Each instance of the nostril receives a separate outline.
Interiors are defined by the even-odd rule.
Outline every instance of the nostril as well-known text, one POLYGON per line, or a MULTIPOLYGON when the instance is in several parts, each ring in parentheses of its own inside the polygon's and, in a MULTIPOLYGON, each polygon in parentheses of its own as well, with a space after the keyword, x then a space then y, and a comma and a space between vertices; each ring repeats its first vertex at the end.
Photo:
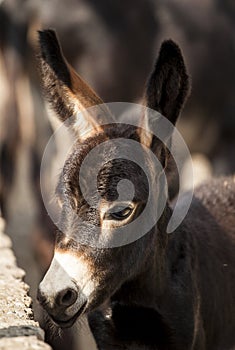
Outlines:
POLYGON ((77 291, 71 288, 69 288, 60 292, 57 296, 56 301, 57 305, 64 306, 69 306, 73 304, 74 304, 78 297, 78 295, 77 291))
POLYGON ((62 299, 62 303, 65 304, 72 302, 70 301, 73 300, 73 292, 72 290, 68 290, 63 296, 62 299))

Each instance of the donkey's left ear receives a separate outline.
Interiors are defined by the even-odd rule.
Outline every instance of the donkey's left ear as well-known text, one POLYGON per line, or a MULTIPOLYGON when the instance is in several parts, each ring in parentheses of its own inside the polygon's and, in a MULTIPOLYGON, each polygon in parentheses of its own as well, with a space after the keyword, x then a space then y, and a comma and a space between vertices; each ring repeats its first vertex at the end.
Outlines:
MULTIPOLYGON (((175 125, 177 119, 185 102, 190 90, 189 84, 189 80, 184 61, 180 48, 171 40, 167 40, 162 43, 158 57, 156 61, 155 66, 148 80, 144 98, 146 106, 161 113, 165 117, 173 124, 175 125)), ((148 117, 146 114, 142 125, 146 129, 148 122, 148 117)), ((143 130, 142 138, 147 138, 143 130)))

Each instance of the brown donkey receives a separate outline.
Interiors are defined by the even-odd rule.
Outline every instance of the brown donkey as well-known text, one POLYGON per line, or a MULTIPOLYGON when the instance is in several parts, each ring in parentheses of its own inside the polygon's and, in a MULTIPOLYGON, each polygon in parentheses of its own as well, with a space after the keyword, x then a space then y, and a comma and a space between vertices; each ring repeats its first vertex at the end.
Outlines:
MULTIPOLYGON (((92 228, 93 223, 98 227, 100 238, 104 233, 104 228, 115 235, 115 230, 134 221, 143 210, 148 199, 149 184, 143 171, 133 162, 120 158, 106 162, 98 174, 92 169, 102 199, 116 207, 114 211, 100 211, 87 203, 82 194, 78 175, 83 161, 92 149, 107 140, 120 138, 135 140, 142 146, 147 146, 156 154, 163 168, 167 165, 168 153, 162 142, 143 128, 131 125, 111 123, 101 126, 97 122, 98 118, 105 118, 105 113, 109 113, 102 105, 96 117, 88 112, 80 114, 80 120, 75 119, 79 112, 102 102, 92 89, 77 75, 64 58, 54 31, 47 30, 40 32, 42 81, 47 97, 62 122, 66 121, 77 137, 73 150, 66 161, 60 177, 57 192, 61 205, 61 218, 55 248, 55 253, 50 267, 39 287, 38 299, 56 325, 62 328, 72 326, 81 315, 86 315, 99 350, 130 349, 183 350, 196 349, 219 350, 234 349, 235 343, 235 178, 225 178, 211 181, 195 190, 191 206, 184 220, 172 234, 166 234, 166 228, 173 211, 167 200, 162 214, 155 226, 139 239, 129 244, 111 248, 96 247, 92 228), (122 179, 130 179, 135 188, 133 200, 125 205, 117 201, 117 184, 122 179), (84 225, 77 217, 82 218, 84 225)), ((188 78, 180 48, 170 39, 162 44, 156 64, 148 82, 145 97, 146 106, 158 111, 174 125, 186 99, 189 88, 188 78)), ((160 173, 153 176, 154 181, 160 183, 162 177, 160 173)), ((160 192, 156 191, 155 196, 157 209, 160 192)), ((146 152, 146 163, 151 169, 151 163, 146 152)), ((114 151, 110 148, 104 150, 107 156, 114 151)), ((181 199, 186 201, 187 194, 181 199)))

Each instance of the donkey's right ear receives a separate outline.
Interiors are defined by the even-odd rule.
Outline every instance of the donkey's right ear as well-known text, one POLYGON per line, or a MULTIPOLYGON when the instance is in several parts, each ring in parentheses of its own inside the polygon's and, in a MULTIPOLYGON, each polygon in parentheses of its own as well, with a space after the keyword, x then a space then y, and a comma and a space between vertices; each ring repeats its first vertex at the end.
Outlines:
POLYGON ((96 115, 88 113, 86 113, 86 109, 92 106, 103 104, 103 102, 96 94, 82 79, 75 71, 66 60, 63 54, 54 30, 46 30, 42 31, 39 31, 40 55, 40 64, 43 87, 46 97, 59 118, 62 122, 66 121, 69 126, 73 129, 80 138, 84 135, 89 134, 89 131, 99 130, 100 128, 98 121, 105 122, 105 119, 108 112, 104 106, 98 106, 96 115))
MULTIPOLYGON (((167 40, 162 43, 159 54, 152 72, 148 80, 144 98, 144 102, 147 107, 160 113, 170 121, 174 126, 175 124, 189 93, 190 88, 189 79, 181 51, 177 44, 171 40, 167 40)), ((142 124, 143 129, 140 133, 140 138, 142 143, 152 148, 152 135, 144 130, 151 130, 150 124, 156 121, 149 119, 149 113, 145 113, 143 117, 142 124)))
POLYGON ((148 107, 159 112, 173 124, 175 124, 178 117, 185 102, 190 89, 189 80, 181 50, 175 42, 171 40, 167 40, 162 43, 158 57, 156 61, 155 66, 149 78, 147 85, 145 96, 147 108, 148 107))

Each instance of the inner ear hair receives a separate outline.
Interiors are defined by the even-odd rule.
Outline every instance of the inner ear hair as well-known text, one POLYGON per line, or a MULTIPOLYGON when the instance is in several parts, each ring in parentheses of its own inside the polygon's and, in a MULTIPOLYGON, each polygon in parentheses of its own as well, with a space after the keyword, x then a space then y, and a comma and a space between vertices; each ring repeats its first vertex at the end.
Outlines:
POLYGON ((54 30, 48 29, 49 30, 39 31, 39 41, 41 49, 41 53, 40 57, 42 81, 46 97, 62 121, 89 107, 104 103, 96 94, 91 87, 87 85, 66 60, 64 56, 55 32, 54 30))
POLYGON ((39 54, 42 82, 42 84, 46 98, 57 115, 62 122, 66 121, 71 128, 80 139, 86 138, 94 132, 100 131, 99 122, 110 122, 112 119, 111 113, 94 91, 75 71, 66 60, 62 52, 58 39, 54 30, 48 29, 49 30, 39 31, 40 55, 39 54), (94 109, 88 109, 93 106, 98 106, 94 109))

